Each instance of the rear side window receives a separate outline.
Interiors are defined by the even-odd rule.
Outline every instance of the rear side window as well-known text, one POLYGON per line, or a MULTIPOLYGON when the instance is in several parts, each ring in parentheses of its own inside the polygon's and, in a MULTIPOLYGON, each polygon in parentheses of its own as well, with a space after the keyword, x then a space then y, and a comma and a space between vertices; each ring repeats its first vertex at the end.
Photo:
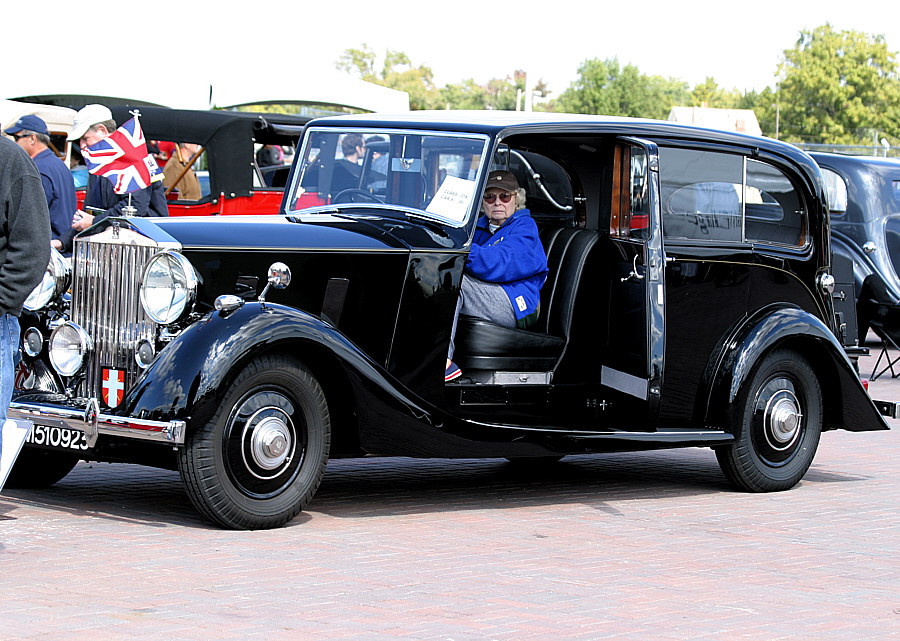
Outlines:
POLYGON ((717 242, 762 242, 801 247, 806 241, 806 215, 799 195, 787 175, 778 168, 764 162, 733 154, 672 148, 660 148, 660 179, 664 235, 666 239, 717 242))
POLYGON ((672 148, 660 148, 660 179, 663 213, 663 226, 665 238, 679 239, 740 242, 742 238, 742 218, 741 195, 743 180, 743 156, 672 148))
POLYGON ((750 241, 763 241, 793 246, 801 246, 805 243, 806 229, 806 217, 798 194, 789 179, 780 169, 762 162, 747 159, 747 183, 745 193, 745 219, 746 239, 750 241))

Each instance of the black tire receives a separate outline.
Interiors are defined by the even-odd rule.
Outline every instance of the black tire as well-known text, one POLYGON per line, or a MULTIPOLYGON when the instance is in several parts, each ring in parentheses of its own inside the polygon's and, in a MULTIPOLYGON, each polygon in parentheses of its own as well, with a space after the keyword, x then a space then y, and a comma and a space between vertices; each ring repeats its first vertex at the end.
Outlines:
POLYGON ((49 487, 61 480, 73 469, 80 459, 77 455, 73 455, 65 452, 52 451, 26 447, 20 453, 7 479, 5 487, 23 489, 40 489, 49 487))
POLYGON ((278 527, 290 521, 310 502, 323 477, 330 447, 330 417, 324 393, 314 376, 299 362, 283 356, 268 356, 253 361, 239 374, 226 393, 220 407, 207 423, 195 427, 188 435, 184 447, 179 449, 178 466, 189 497, 195 506, 205 517, 222 526, 234 529, 261 529, 278 527))
POLYGON ((737 439, 732 445, 719 447, 715 450, 719 464, 729 481, 740 489, 753 492, 780 491, 790 489, 802 479, 813 461, 821 433, 823 412, 821 389, 814 371, 806 360, 792 350, 777 350, 764 358, 753 375, 740 392, 735 415, 738 424, 733 426, 737 439))

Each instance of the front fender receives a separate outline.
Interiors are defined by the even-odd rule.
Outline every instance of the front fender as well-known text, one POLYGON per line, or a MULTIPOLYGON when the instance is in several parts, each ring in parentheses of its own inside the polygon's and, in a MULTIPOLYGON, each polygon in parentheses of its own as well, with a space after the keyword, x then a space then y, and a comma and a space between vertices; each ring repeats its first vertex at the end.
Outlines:
POLYGON ((397 383, 333 326, 317 317, 296 309, 270 303, 249 302, 231 313, 212 312, 191 325, 166 346, 124 399, 123 409, 128 415, 155 420, 187 419, 211 415, 219 405, 222 396, 243 366, 256 355, 264 351, 302 342, 310 343, 326 351, 357 379, 366 380, 390 394, 413 414, 422 417, 428 413, 398 391, 397 383))
POLYGON ((712 369, 710 392, 706 400, 705 421, 707 425, 719 425, 731 430, 738 429, 738 422, 730 419, 742 387, 747 384, 761 359, 769 352, 778 347, 790 347, 808 359, 819 376, 819 383, 822 389, 825 429, 845 429, 854 431, 890 429, 864 387, 843 348, 829 328, 817 317, 796 307, 768 307, 751 316, 733 333, 712 369))

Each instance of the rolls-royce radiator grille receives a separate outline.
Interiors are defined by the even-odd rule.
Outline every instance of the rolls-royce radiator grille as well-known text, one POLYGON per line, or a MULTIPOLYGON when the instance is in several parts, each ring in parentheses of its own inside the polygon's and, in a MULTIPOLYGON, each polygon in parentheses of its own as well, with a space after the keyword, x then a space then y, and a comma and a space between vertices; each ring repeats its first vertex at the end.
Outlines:
POLYGON ((114 368, 125 371, 125 389, 130 388, 140 372, 134 356, 138 342, 144 338, 154 340, 156 325, 145 313, 139 299, 139 285, 145 262, 159 249, 154 242, 130 230, 115 228, 115 235, 107 232, 76 241, 73 253, 73 267, 71 319, 83 328, 93 340, 93 351, 85 373, 85 378, 78 392, 81 396, 103 398, 101 391, 102 368, 114 368))

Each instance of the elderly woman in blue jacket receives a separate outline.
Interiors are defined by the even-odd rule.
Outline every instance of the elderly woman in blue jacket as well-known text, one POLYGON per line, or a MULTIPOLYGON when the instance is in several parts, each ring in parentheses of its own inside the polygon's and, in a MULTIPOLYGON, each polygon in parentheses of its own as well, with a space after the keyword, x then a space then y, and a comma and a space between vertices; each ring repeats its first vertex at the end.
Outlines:
POLYGON ((536 224, 525 207, 525 193, 511 172, 500 170, 489 175, 482 202, 483 217, 479 219, 462 281, 445 373, 445 381, 451 381, 461 376, 461 370, 452 361, 457 318, 460 313, 487 319, 501 326, 527 328, 534 323, 539 313, 540 291, 548 272, 545 252, 540 241, 536 224))

